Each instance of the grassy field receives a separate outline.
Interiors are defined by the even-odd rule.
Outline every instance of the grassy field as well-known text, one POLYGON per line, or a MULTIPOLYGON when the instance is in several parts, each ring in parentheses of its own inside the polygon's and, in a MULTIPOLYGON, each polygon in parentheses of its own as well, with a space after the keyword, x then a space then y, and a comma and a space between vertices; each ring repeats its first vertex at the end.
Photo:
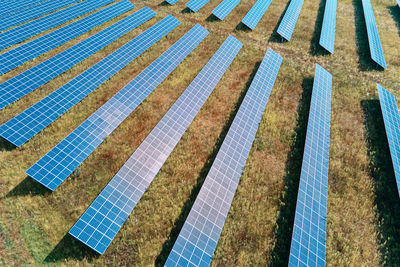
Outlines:
POLYGON ((333 74, 332 118, 329 175, 327 231, 327 265, 332 266, 394 266, 400 264, 400 205, 377 96, 376 81, 400 97, 400 10, 394 0, 376 0, 372 2, 388 67, 386 71, 377 70, 370 57, 361 0, 338 0, 335 55, 327 55, 318 45, 325 0, 317 1, 306 0, 291 41, 281 43, 275 32, 289 1, 274 0, 254 31, 247 30, 239 23, 256 0, 243 0, 223 22, 209 17, 213 8, 219 4, 220 0, 213 0, 197 13, 185 13, 186 0, 182 0, 173 6, 163 4, 161 0, 134 1, 135 9, 0 77, 4 81, 82 40, 144 6, 148 6, 157 12, 157 16, 73 68, 6 108, 0 111, 0 123, 5 122, 62 85, 167 15, 172 14, 181 21, 181 25, 22 147, 14 148, 2 139, 0 144, 0 265, 104 265, 147 266, 163 264, 167 257, 238 108, 267 49, 271 48, 282 56, 284 60, 267 106, 212 262, 213 266, 281 266, 287 263, 294 215, 314 72, 316 62, 333 74), (99 256, 67 234, 74 223, 172 105, 230 33, 238 38, 244 46, 104 255, 99 256), (51 193, 25 175, 26 170, 147 66, 197 22, 210 31, 209 35, 149 97, 136 109, 55 192, 51 193))

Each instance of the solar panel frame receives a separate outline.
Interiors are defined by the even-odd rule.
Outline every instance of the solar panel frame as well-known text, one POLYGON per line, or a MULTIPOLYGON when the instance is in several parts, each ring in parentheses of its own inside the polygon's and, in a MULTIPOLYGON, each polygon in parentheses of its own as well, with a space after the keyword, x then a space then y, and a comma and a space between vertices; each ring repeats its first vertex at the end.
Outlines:
POLYGON ((186 5, 191 11, 196 12, 209 2, 211 0, 190 0, 190 1, 186 3, 186 5))
POLYGON ((232 123, 194 203, 165 264, 166 267, 177 266, 209 266, 221 233, 248 156, 260 122, 273 87, 283 58, 272 50, 268 49, 248 91, 232 123))
POLYGON ((291 1, 287 10, 278 28, 277 33, 287 40, 288 41, 290 41, 299 17, 304 1, 305 0, 291 0, 291 1))
POLYGON ((212 12, 213 16, 214 15, 221 20, 222 20, 239 4, 241 0, 223 0, 212 12))
POLYGON ((6 3, 9 5, 0 10, 0 17, 4 18, 6 16, 16 13, 20 11, 36 5, 39 3, 45 1, 43 0, 38 0, 34 1, 30 0, 17 0, 19 1, 14 1, 14 4, 10 3, 10 1, 6 1, 3 3, 7 4, 6 3))
POLYGON ((243 44, 230 35, 214 55, 151 132, 109 183, 71 229, 69 233, 82 242, 98 252, 103 253, 117 233, 135 206, 187 129, 239 51, 243 44), (121 216, 114 217, 114 213, 121 213, 121 216), (113 220, 117 225, 108 223, 113 220), (102 244, 99 240, 105 240, 102 244), (96 248, 100 244, 101 249, 96 248))
POLYGON ((243 25, 244 24, 251 29, 254 30, 256 26, 259 22, 272 2, 272 0, 258 0, 242 20, 243 25))
POLYGON ((0 126, 0 136, 1 136, 16 146, 20 146, 46 127, 93 91, 100 85, 118 72, 147 49, 180 24, 178 20, 171 15, 165 18, 100 61, 46 97, 0 126))
POLYGON ((325 266, 326 261, 325 257, 326 247, 326 226, 328 182, 330 130, 331 102, 332 80, 332 75, 316 63, 316 68, 312 93, 304 151, 299 185, 290 252, 289 259, 289 266, 325 266))
POLYGON ((384 120, 385 130, 389 146, 389 149, 397 186, 398 192, 400 197, 400 117, 398 108, 395 96, 383 87, 377 83, 380 104, 383 120, 384 120))
MULTIPOLYGON (((0 33, 0 50, 4 49, 23 41, 44 31, 48 30, 94 10, 112 2, 112 0, 88 0, 66 8, 24 24, 4 32, 0 33)), ((31 45, 42 40, 47 40, 40 45, 43 46, 47 43, 52 44, 46 38, 52 37, 53 41, 57 36, 62 37, 62 28, 57 30, 29 43, 31 45)), ((66 26, 71 36, 71 39, 78 35, 75 32, 79 29, 73 29, 72 26, 66 26)), ((85 20, 82 19, 72 24, 77 26, 85 20)), ((16 52, 22 49, 21 48, 17 48, 16 52)), ((28 47, 28 44, 24 44, 24 47, 28 47)), ((15 54, 14 57, 18 57, 18 54, 15 54)), ((36 56, 37 53, 33 54, 36 56)))
POLYGON ((29 93, 71 68, 78 63, 92 55, 113 42, 122 36, 155 16, 155 12, 146 7, 119 21, 99 32, 37 65, 1 84, 0 85, 0 109, 1 109, 14 102, 29 93))
POLYGON ((199 43, 208 35, 208 31, 198 24, 187 33, 158 58, 123 88, 58 144, 43 157, 26 171, 26 174, 51 190, 55 190, 95 149, 140 103, 168 76, 199 43))
POLYGON ((362 4, 363 8, 367 31, 368 38, 370 51, 372 60, 376 62, 380 66, 385 69, 387 69, 386 61, 385 60, 382 46, 378 30, 373 11, 372 5, 370 0, 362 0, 362 4))
POLYGON ((321 33, 320 40, 319 44, 332 54, 334 53, 335 32, 336 24, 336 16, 337 4, 337 0, 326 0, 326 2, 324 16, 321 33))

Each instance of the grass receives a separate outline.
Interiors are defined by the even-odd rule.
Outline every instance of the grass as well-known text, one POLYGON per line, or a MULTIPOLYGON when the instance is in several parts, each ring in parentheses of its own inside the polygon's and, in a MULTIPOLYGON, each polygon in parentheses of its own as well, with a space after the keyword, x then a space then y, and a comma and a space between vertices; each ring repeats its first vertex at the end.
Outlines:
POLYGON ((393 0, 377 0, 372 3, 388 67, 385 71, 375 70, 375 64, 371 64, 361 0, 338 0, 335 55, 328 55, 318 46, 318 42, 325 1, 305 1, 300 17, 291 41, 282 43, 273 34, 289 1, 274 1, 254 31, 247 30, 240 22, 256 0, 243 0, 224 21, 209 19, 211 12, 221 1, 212 0, 197 13, 185 13, 185 0, 169 7, 160 0, 135 1, 135 9, 2 76, 0 80, 6 80, 82 40, 144 6, 148 6, 157 12, 157 16, 20 100, 0 111, 0 123, 5 122, 77 75, 167 15, 172 14, 182 22, 180 26, 67 112, 60 118, 19 149, 0 139, 0 264, 15 265, 118 265, 139 266, 160 265, 165 261, 237 110, 268 47, 279 53, 284 60, 261 123, 213 259, 213 266, 239 266, 262 265, 281 266, 287 262, 302 156, 315 63, 320 64, 333 74, 332 118, 329 174, 327 232, 327 263, 331 266, 394 266, 400 262, 400 218, 399 201, 381 118, 375 83, 379 83, 398 96, 400 63, 400 11, 393 0), (230 33, 238 38, 244 46, 144 195, 104 255, 99 256, 67 234, 74 223, 167 111, 230 33), (24 171, 34 163, 155 59, 197 22, 209 30, 210 34, 178 67, 95 151, 56 191, 51 193, 25 175, 24 171))

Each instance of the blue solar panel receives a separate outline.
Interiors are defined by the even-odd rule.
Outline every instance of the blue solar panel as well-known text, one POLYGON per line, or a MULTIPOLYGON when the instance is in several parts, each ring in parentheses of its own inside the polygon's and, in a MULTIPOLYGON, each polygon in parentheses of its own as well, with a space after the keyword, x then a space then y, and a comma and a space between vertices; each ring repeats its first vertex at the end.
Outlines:
POLYGON ((71 229, 69 233, 96 251, 103 254, 135 206, 189 126, 240 49, 242 45, 238 40, 230 36, 175 103, 115 176, 71 229))
POLYGON ((196 12, 211 0, 190 0, 186 5, 191 11, 196 12))
POLYGON ((334 53, 335 30, 336 24, 336 18, 337 0, 327 0, 326 2, 324 16, 321 33, 320 40, 319 44, 332 54, 334 53))
POLYGON ((363 7, 367 30, 371 57, 375 62, 383 68, 385 69, 387 68, 380 39, 375 19, 373 12, 373 9, 370 0, 362 0, 362 3, 363 7))
POLYGON ((80 0, 60 0, 56 1, 45 2, 35 6, 29 9, 26 9, 13 16, 8 16, 0 20, 0 32, 6 29, 28 21, 39 17, 56 10, 72 4, 80 0))
POLYGON ((196 199, 164 266, 209 266, 217 244, 242 173, 260 122, 282 61, 279 55, 269 49, 266 54, 230 128, 196 199))
MULTIPOLYGON (((112 2, 112 0, 89 0, 72 6, 19 26, 2 33, 0 33, 0 50, 23 41, 37 34, 57 26, 86 13, 95 10, 95 9, 112 2)), ((54 47, 52 44, 55 39, 62 44, 61 40, 70 40, 86 31, 78 30, 78 25, 84 25, 81 23, 89 21, 87 20, 88 19, 73 23, 74 26, 68 26, 56 31, 22 46, 24 48, 18 48, 11 54, 14 58, 19 56, 20 52, 22 56, 22 49, 26 49, 35 44, 41 47, 51 46, 43 51, 47 51, 54 47)), ((87 28, 93 25, 101 25, 98 23, 94 24, 88 24, 87 28)), ((4 58, 7 53, 0 56, 4 58)), ((35 53, 34 57, 41 54, 35 53)), ((3 73, 7 70, 6 68, 3 73)))
POLYGON ((256 26, 270 5, 272 1, 273 0, 258 0, 246 15, 241 22, 251 29, 254 30, 256 26))
POLYGON ((1 4, 0 17, 3 17, 8 16, 14 13, 25 9, 29 7, 34 6, 41 2, 43 2, 43 0, 16 0, 14 1, 3 1, 1 4))
MULTIPOLYGON (((133 8, 129 1, 123 1, 95 13, 91 15, 66 26, 33 40, 6 52, 0 55, 0 75, 15 68, 30 60, 43 54, 67 42, 101 24, 133 8)), ((110 2, 110 0, 100 0, 104 5, 104 2, 110 2)), ((95 6, 99 4, 91 3, 95 6)), ((11 37, 7 35, 7 39, 11 37)), ((82 12, 86 12, 83 9, 82 12)))
POLYGON ((138 36, 69 82, 18 115, 0 126, 0 135, 7 140, 17 146, 22 145, 36 134, 42 130, 94 90, 100 85, 123 68, 129 63, 173 29, 181 23, 171 15, 170 15, 138 36))
POLYGON ((304 0, 291 0, 290 4, 281 22, 277 31, 277 33, 287 40, 290 41, 299 16, 304 2, 304 0))
POLYGON ((179 1, 180 0, 164 0, 171 5, 172 5, 179 1))
POLYGON ((108 45, 126 33, 140 25, 155 16, 155 12, 146 7, 125 18, 81 42, 58 54, 1 84, 0 85, 0 109, 10 104, 61 74, 78 63, 87 58, 108 45))
POLYGON ((221 20, 222 20, 239 4, 241 0, 225 0, 219 4, 212 12, 213 16, 214 15, 221 20))
POLYGON ((316 68, 308 122, 302 165, 298 194, 289 260, 289 266, 325 266, 326 230, 328 174, 329 160, 330 124, 331 104, 332 75, 317 64, 316 68))
POLYGON ((400 9, 400 0, 396 0, 399 7, 400 9))
POLYGON ((377 84, 382 114, 384 120, 385 128, 389 146, 392 162, 399 194, 400 196, 400 118, 395 96, 378 84, 377 84))
POLYGON ((208 31, 199 25, 196 25, 176 43, 136 77, 87 119, 70 134, 30 168, 25 172, 30 176, 51 190, 55 190, 95 149, 147 96, 165 79, 196 46, 208 35, 208 31))

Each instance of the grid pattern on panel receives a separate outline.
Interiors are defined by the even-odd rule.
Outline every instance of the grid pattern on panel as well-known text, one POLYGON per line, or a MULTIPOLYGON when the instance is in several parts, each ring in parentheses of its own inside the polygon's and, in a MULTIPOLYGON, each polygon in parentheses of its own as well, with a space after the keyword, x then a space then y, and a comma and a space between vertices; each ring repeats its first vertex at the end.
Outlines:
POLYGON ((297 201, 295 215, 289 260, 289 266, 325 266, 326 230, 327 202, 329 155, 330 124, 331 104, 332 75, 317 64, 316 69, 313 88, 303 157, 297 201))
MULTIPOLYGON (((133 8, 133 5, 129 3, 129 1, 125 0, 95 13, 89 16, 47 34, 8 51, 0 55, 0 75, 15 68, 30 60, 43 54, 67 42, 101 24, 133 8)), ((93 3, 96 7, 92 7, 93 9, 103 4, 110 2, 112 0, 100 0, 97 4, 93 3)), ((86 13, 85 9, 80 12, 86 13)), ((15 30, 13 28, 10 32, 15 30)))
POLYGON ((390 150, 391 157, 397 185, 399 194, 400 196, 400 118, 395 96, 378 84, 377 84, 382 114, 384 121, 386 133, 390 150))
POLYGON ((254 30, 256 26, 270 5, 272 1, 273 0, 258 0, 242 20, 243 25, 244 24, 251 29, 254 30))
POLYGON ((180 0, 165 0, 168 4, 172 5, 178 2, 180 0))
POLYGON ((196 12, 211 0, 190 0, 186 5, 191 11, 196 12))
POLYGON ((239 4, 241 0, 225 0, 219 4, 212 12, 212 14, 219 18, 221 20, 222 20, 239 4))
POLYGON ((266 54, 230 128, 204 182, 166 262, 165 266, 209 266, 229 210, 255 136, 282 61, 279 55, 269 49, 266 54))
POLYGON ((373 12, 373 9, 370 0, 362 0, 363 9, 365 18, 367 31, 371 57, 376 63, 385 69, 387 68, 385 60, 382 46, 378 31, 378 30, 373 12))
POLYGON ((290 41, 299 16, 304 2, 304 0, 291 0, 291 1, 287 10, 281 22, 277 31, 277 33, 287 40, 290 41))
POLYGON ((230 36, 174 104, 105 188, 72 228, 69 233, 98 252, 103 253, 135 206, 189 126, 240 49, 242 45, 238 40, 230 36))
MULTIPOLYGON (((83 2, 53 13, 4 32, 0 34, 0 50, 23 41, 37 34, 69 21, 95 9, 112 2, 112 0, 90 0, 83 2)), ((87 19, 85 20, 73 23, 74 26, 69 26, 46 35, 23 46, 23 48, 17 48, 15 52, 9 53, 11 60, 21 56, 24 57, 23 51, 37 44, 35 51, 39 47, 46 47, 46 44, 51 46, 43 51, 47 51, 53 48, 52 42, 56 39, 61 45, 63 40, 69 40, 81 34, 79 28, 89 22, 87 19), (64 39, 64 36, 68 36, 69 39, 64 39), (65 34, 70 33, 70 36, 65 34)), ((0 56, 2 61, 7 60, 6 54, 0 56)), ((99 24, 87 24, 87 27, 99 24)), ((3 73, 8 69, 6 68, 0 72, 3 73)), ((34 56, 37 56, 41 54, 35 53, 34 56)), ((5 67, 1 66, 0 70, 5 67)))
POLYGON ((336 18, 337 0, 327 0, 326 2, 322 27, 320 39, 320 45, 323 47, 332 54, 334 53, 335 30, 336 24, 336 18))
POLYGON ((103 30, 83 41, 54 56, 30 69, 14 77, 0 85, 0 109, 8 105, 34 90, 62 73, 81 61, 87 58, 108 45, 126 33, 140 25, 155 16, 155 12, 146 7, 103 30))
POLYGON ((209 32, 199 25, 196 25, 177 42, 123 88, 57 145, 42 158, 26 171, 27 174, 51 190, 56 189, 95 149, 166 77, 177 67, 180 63, 207 35, 209 32))
POLYGON ((24 10, 13 16, 8 16, 0 20, 0 32, 6 29, 28 21, 34 19, 61 8, 79 1, 80 0, 60 0, 58 1, 51 1, 42 3, 30 9, 24 10))
POLYGON ((0 10, 0 17, 2 17, 7 16, 11 14, 38 4, 39 3, 45 1, 43 0, 17 0, 13 1, 5 1, 1 3, 0 10))
POLYGON ((43 99, 0 126, 0 135, 16 146, 20 146, 46 127, 73 106, 80 101, 94 90, 100 85, 114 75, 142 53, 148 48, 181 23, 171 15, 170 15, 141 34, 78 76, 43 99))

